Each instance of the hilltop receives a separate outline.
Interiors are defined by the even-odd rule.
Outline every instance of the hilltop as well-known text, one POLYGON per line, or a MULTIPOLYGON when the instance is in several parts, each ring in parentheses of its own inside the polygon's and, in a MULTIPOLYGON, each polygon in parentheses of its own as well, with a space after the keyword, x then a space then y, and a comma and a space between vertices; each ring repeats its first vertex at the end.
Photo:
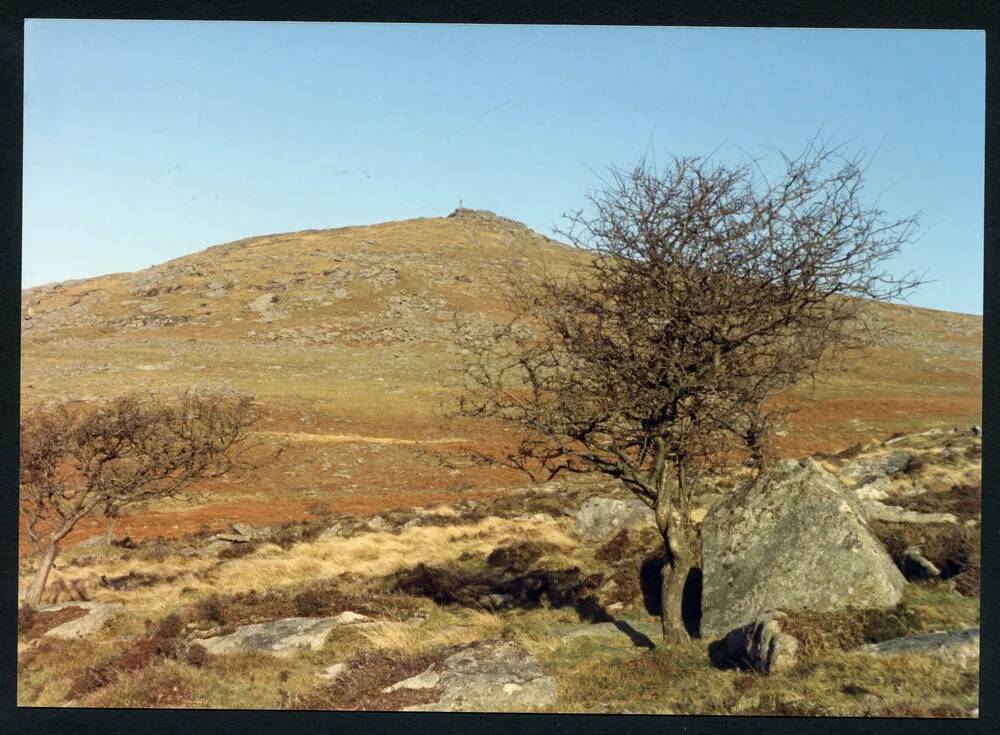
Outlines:
MULTIPOLYGON (((166 391, 180 387, 253 393, 269 414, 260 438, 285 450, 252 481, 206 483, 200 506, 166 505, 120 523, 119 533, 174 536, 230 521, 269 523, 309 518, 328 510, 366 512, 495 493, 525 478, 499 471, 467 466, 458 455, 462 445, 491 446, 506 441, 501 427, 447 419, 440 406, 455 394, 455 348, 448 339, 453 312, 487 324, 504 314, 496 287, 508 272, 566 268, 587 256, 490 211, 458 210, 449 216, 255 237, 220 245, 140 271, 47 285, 22 292, 22 406, 62 400, 92 401, 135 389, 166 391)), ((799 408, 780 444, 785 456, 799 456, 935 426, 970 425, 981 421, 982 318, 906 306, 877 304, 870 307, 866 317, 885 328, 881 345, 851 361, 846 372, 798 388, 792 395, 799 408)), ((97 530, 91 526, 77 531, 83 537, 97 530)))

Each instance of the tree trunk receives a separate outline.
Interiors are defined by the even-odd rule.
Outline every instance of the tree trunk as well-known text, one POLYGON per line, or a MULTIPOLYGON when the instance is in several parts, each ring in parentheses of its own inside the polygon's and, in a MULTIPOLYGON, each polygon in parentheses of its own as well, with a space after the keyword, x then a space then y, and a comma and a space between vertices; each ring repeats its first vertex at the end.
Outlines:
MULTIPOLYGON (((682 643, 690 640, 683 616, 684 588, 691 569, 700 564, 700 551, 697 546, 697 536, 683 500, 683 487, 678 488, 678 480, 673 475, 673 467, 666 463, 657 461, 657 483, 659 487, 654 504, 655 521, 663 539, 667 559, 661 573, 661 624, 663 639, 665 643, 682 643)), ((683 483, 684 476, 683 467, 679 480, 683 483)), ((662 439, 659 443, 659 451, 663 452, 662 439)))
POLYGON ((670 514, 669 523, 662 529, 666 558, 661 574, 661 624, 664 643, 681 643, 689 641, 690 637, 684 619, 684 592, 686 583, 691 570, 698 565, 697 541, 693 525, 687 515, 675 511, 670 514))
POLYGON ((50 542, 41 560, 41 564, 34 580, 25 597, 25 607, 35 609, 40 602, 48 576, 52 568, 56 556, 58 552, 58 543, 54 542, 50 542))
POLYGON ((679 556, 673 556, 668 549, 668 560, 662 569, 661 590, 661 626, 664 643, 683 643, 689 641, 690 637, 683 618, 683 592, 688 575, 693 565, 687 555, 679 556))

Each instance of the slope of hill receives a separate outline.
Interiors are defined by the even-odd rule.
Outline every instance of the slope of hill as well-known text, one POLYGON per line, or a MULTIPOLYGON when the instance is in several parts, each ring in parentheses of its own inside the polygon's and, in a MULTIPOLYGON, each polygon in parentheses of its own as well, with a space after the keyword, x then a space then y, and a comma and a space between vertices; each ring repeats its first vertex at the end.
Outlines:
MULTIPOLYGON (((135 389, 170 390, 183 387, 253 393, 269 413, 260 438, 285 450, 252 481, 206 483, 200 506, 166 504, 122 522, 118 533, 176 535, 230 520, 267 523, 334 510, 372 511, 393 506, 428 503, 497 491, 525 478, 499 471, 465 466, 457 456, 461 445, 495 445, 506 440, 501 427, 445 418, 440 405, 456 392, 455 351, 448 337, 453 310, 488 323, 503 312, 495 287, 510 269, 563 268, 585 256, 512 221, 487 212, 460 210, 450 216, 251 238, 215 247, 141 271, 31 288, 22 293, 22 403, 25 407, 58 400, 91 401, 135 389)), ((872 305, 868 317, 888 328, 879 347, 851 361, 848 371, 793 392, 798 408, 782 441, 782 452, 796 456, 937 425, 980 423, 982 318, 896 305, 872 305)), ((92 527, 79 529, 77 537, 95 532, 92 527)))

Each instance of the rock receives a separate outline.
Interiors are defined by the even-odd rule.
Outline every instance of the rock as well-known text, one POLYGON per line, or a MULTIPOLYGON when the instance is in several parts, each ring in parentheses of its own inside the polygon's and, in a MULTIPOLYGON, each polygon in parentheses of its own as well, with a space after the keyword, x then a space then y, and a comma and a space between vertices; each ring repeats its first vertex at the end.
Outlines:
POLYGON ((347 537, 351 534, 338 523, 334 523, 319 534, 317 538, 318 541, 327 541, 336 538, 342 538, 347 537))
POLYGON ((529 710, 551 704, 555 701, 557 692, 555 680, 542 672, 535 658, 521 644, 511 641, 480 641, 462 647, 432 668, 441 673, 438 685, 442 693, 437 702, 406 707, 405 711, 459 711, 508 712, 529 710))
POLYGON ((369 624, 376 623, 370 617, 351 611, 345 611, 331 618, 337 626, 359 624, 369 624))
POLYGON ((378 532, 389 530, 390 526, 384 517, 377 515, 367 521, 366 525, 369 531, 378 532))
POLYGON ((950 513, 926 513, 908 510, 897 506, 887 505, 877 500, 862 500, 861 505, 863 511, 868 519, 885 522, 900 523, 928 524, 941 523, 957 523, 957 517, 950 513))
POLYGON ((662 636, 660 625, 652 623, 618 620, 619 621, 559 626, 567 631, 560 635, 561 640, 568 641, 580 638, 608 638, 629 641, 637 645, 645 645, 650 648, 655 645, 652 641, 662 636))
POLYGON ((390 693, 402 689, 416 690, 429 689, 436 687, 441 679, 441 674, 434 672, 433 665, 421 673, 382 689, 382 693, 390 693))
POLYGON ((234 522, 230 524, 231 530, 236 534, 247 539, 255 539, 260 537, 266 533, 245 524, 234 522))
POLYGON ((341 287, 335 289, 331 294, 333 298, 340 300, 348 298, 349 293, 346 288, 341 287))
POLYGON ((891 476, 904 470, 912 458, 912 454, 904 450, 897 450, 863 458, 844 466, 840 473, 841 478, 858 484, 865 484, 864 480, 870 477, 891 476))
POLYGON ((279 298, 278 294, 269 293, 258 297, 247 303, 248 309, 254 313, 265 314, 269 312, 274 308, 274 304, 278 302, 279 298))
POLYGON ((368 617, 347 611, 334 617, 320 618, 287 618, 264 623, 240 626, 232 634, 198 640, 212 654, 246 651, 259 651, 282 656, 293 655, 297 650, 318 648, 323 645, 330 632, 336 627, 364 622, 371 622, 368 617))
POLYGON ((181 556, 189 557, 193 557, 205 555, 213 555, 232 547, 232 542, 221 540, 216 538, 203 546, 199 549, 184 549, 179 552, 181 556))
POLYGON ((701 636, 721 636, 752 621, 764 610, 786 608, 824 611, 855 607, 891 607, 900 601, 905 580, 881 544, 869 531, 864 513, 850 490, 812 459, 799 462, 783 460, 755 480, 741 486, 711 510, 702 525, 703 586, 701 636))
POLYGON ((855 650, 861 653, 875 655, 906 654, 921 654, 930 655, 963 668, 968 668, 977 664, 979 659, 979 650, 980 628, 972 628, 923 634, 883 641, 879 643, 865 645, 855 650))
POLYGON ((925 579, 939 577, 941 572, 931 561, 924 556, 919 546, 910 546, 905 549, 903 553, 903 572, 908 579, 925 579))
POLYGON ((37 609, 41 611, 55 611, 70 607, 79 607, 88 611, 87 615, 69 621, 46 631, 45 636, 64 639, 80 638, 99 631, 107 621, 125 609, 123 605, 114 603, 86 602, 71 602, 71 603, 42 606, 37 609))
POLYGON ((890 496, 891 482, 887 476, 882 476, 877 478, 872 478, 870 482, 863 483, 855 488, 856 497, 861 500, 885 500, 890 496))
POLYGON ((238 534, 233 534, 221 533, 216 535, 212 538, 215 540, 233 543, 246 543, 252 540, 250 537, 238 534))
POLYGON ((279 298, 277 293, 267 293, 262 296, 259 296, 252 301, 247 301, 247 308, 255 314, 259 314, 264 321, 273 321, 284 316, 282 312, 277 309, 276 305, 279 298))
POLYGON ((716 665, 724 668, 735 667, 746 668, 764 674, 787 670, 796 664, 799 644, 797 639, 781 630, 781 621, 787 617, 783 612, 776 611, 765 611, 749 623, 727 633, 722 640, 710 645, 710 656, 716 665))
POLYGON ((972 435, 977 437, 982 436, 982 431, 981 426, 977 425, 973 425, 970 430, 972 435))
POLYGON ((490 593, 481 596, 477 599, 478 604, 484 608, 491 609, 504 609, 513 603, 513 596, 506 594, 494 593, 490 593))
POLYGON ((327 667, 322 671, 316 675, 330 682, 334 681, 347 672, 349 668, 348 664, 343 662, 338 662, 327 667))
POLYGON ((655 522, 652 510, 637 498, 621 499, 603 496, 596 496, 586 500, 574 515, 576 533, 585 539, 596 540, 612 536, 621 529, 646 526, 655 528, 655 522))

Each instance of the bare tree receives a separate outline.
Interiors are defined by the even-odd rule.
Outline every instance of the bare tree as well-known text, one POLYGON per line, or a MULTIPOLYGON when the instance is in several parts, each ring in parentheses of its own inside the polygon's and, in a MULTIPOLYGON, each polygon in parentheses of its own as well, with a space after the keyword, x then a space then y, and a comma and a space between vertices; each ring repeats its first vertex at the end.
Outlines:
POLYGON ((464 334, 466 389, 459 411, 464 415, 499 419, 519 431, 518 446, 498 459, 533 472, 599 472, 618 479, 652 509, 667 552, 662 581, 662 630, 667 642, 688 639, 682 618, 682 590, 690 569, 700 564, 700 551, 689 511, 697 473, 738 462, 760 467, 767 461, 774 427, 782 412, 773 398, 845 351, 863 346, 869 337, 860 317, 867 301, 900 297, 919 283, 911 274, 897 278, 886 271, 887 263, 913 236, 916 218, 888 219, 878 207, 863 202, 865 159, 813 141, 799 157, 781 156, 778 175, 769 180, 757 160, 729 166, 695 158, 675 158, 660 168, 643 159, 633 169, 612 169, 604 189, 588 196, 590 208, 572 215, 564 236, 585 253, 585 264, 566 275, 541 274, 510 286, 508 297, 514 319, 485 333, 464 334))
POLYGON ((29 537, 41 552, 41 564, 25 599, 26 607, 37 607, 62 540, 84 517, 99 515, 110 519, 151 500, 177 496, 200 478, 222 475, 241 464, 249 428, 257 421, 258 413, 249 397, 232 398, 185 393, 175 402, 135 395, 117 398, 100 407, 77 408, 68 403, 49 410, 36 410, 25 415, 20 424, 20 510, 29 537))

